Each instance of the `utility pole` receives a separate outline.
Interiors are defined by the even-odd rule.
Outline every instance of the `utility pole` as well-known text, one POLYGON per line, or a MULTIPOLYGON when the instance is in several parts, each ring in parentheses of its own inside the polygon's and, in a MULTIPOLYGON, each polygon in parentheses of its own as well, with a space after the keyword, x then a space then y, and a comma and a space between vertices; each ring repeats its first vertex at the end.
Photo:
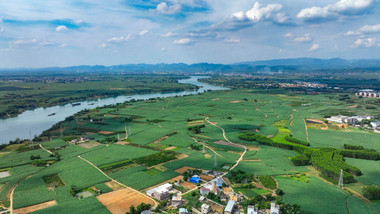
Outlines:
POLYGON ((217 167, 217 157, 215 152, 214 155, 214 167, 217 167))
POLYGON ((62 138, 63 137, 63 133, 62 124, 60 126, 60 137, 62 138))
POLYGON ((343 189, 343 170, 341 169, 339 181, 338 186, 343 189))
POLYGON ((203 142, 203 153, 205 153, 205 142, 203 142))
POLYGON ((31 130, 29 130, 30 142, 30 143, 33 148, 33 141, 32 137, 31 130))

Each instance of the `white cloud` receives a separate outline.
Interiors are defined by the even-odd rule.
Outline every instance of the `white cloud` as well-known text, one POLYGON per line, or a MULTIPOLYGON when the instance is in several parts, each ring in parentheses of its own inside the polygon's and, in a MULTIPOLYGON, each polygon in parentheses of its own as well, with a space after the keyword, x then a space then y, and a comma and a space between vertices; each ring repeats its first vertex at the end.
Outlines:
POLYGON ((358 38, 351 47, 355 48, 356 47, 363 46, 368 47, 372 47, 376 45, 376 38, 358 38))
POLYGON ((127 41, 133 38, 134 37, 130 34, 126 35, 128 36, 114 37, 113 37, 109 39, 107 39, 107 42, 112 43, 122 43, 127 41))
POLYGON ((228 43, 240 43, 240 39, 225 39, 224 41, 228 43))
POLYGON ((0 27, 0 33, 5 31, 6 30, 2 27, 0 27))
POLYGON ((99 47, 104 48, 108 47, 107 46, 107 44, 103 43, 99 45, 99 47))
POLYGON ((182 8, 181 5, 176 3, 170 6, 168 6, 166 2, 160 2, 162 3, 158 4, 155 10, 156 11, 159 13, 168 15, 173 14, 180 12, 182 8))
POLYGON ((195 41, 189 38, 180 38, 182 39, 175 40, 174 39, 173 44, 177 44, 182 45, 190 44, 194 42, 195 41))
POLYGON ((170 37, 175 36, 178 34, 171 32, 167 32, 167 33, 162 35, 162 37, 170 37))
POLYGON ((380 31, 380 24, 376 24, 378 25, 365 25, 357 30, 355 31, 349 31, 345 34, 349 36, 352 35, 358 35, 374 33, 379 33, 380 31))
MULTIPOLYGON (((282 5, 280 4, 269 4, 263 8, 259 2, 255 2, 252 8, 244 13, 243 11, 237 12, 232 14, 233 18, 235 18, 238 20, 243 20, 247 18, 248 19, 254 23, 256 23, 262 20, 265 20, 272 19, 277 22, 277 15, 279 14, 275 14, 273 13, 277 12, 282 9, 282 5)), ((285 17, 285 14, 280 13, 282 14, 278 15, 281 17, 285 17)), ((283 19, 285 18, 280 18, 281 21, 285 20, 283 19)))
POLYGON ((68 44, 64 43, 58 46, 61 48, 63 48, 68 46, 68 44))
POLYGON ((289 38, 295 36, 293 34, 289 32, 289 33, 284 34, 284 37, 288 37, 289 38))
POLYGON ((297 18, 309 20, 318 19, 323 19, 334 18, 340 15, 353 15, 358 14, 366 10, 367 9, 369 9, 374 1, 372 0, 341 0, 334 4, 329 4, 323 7, 312 7, 303 9, 297 14, 297 18))
POLYGON ((141 36, 142 36, 148 33, 149 31, 145 29, 145 30, 140 31, 139 34, 141 36))
POLYGON ((311 36, 309 35, 311 34, 304 34, 304 35, 297 37, 294 38, 293 41, 298 42, 311 42, 312 40, 311 36))
POLYGON ((162 51, 163 51, 163 52, 167 50, 165 47, 163 47, 159 50, 162 51))
POLYGON ((289 19, 289 16, 286 14, 282 12, 281 13, 277 13, 274 17, 274 21, 278 23, 287 23, 289 19))
POLYGON ((31 39, 29 40, 14 40, 9 42, 10 44, 17 45, 28 45, 37 44, 37 40, 35 39, 31 39))
POLYGON ((314 44, 307 50, 310 51, 314 51, 320 48, 319 44, 314 44))
POLYGON ((69 29, 64 25, 59 25, 61 26, 57 26, 55 30, 58 32, 65 31, 69 29))

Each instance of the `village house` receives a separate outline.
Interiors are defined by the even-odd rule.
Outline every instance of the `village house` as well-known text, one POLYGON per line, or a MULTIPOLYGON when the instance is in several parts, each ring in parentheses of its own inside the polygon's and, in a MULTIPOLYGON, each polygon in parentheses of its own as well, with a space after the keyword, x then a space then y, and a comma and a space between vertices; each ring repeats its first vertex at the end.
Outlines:
POLYGON ((201 209, 202 214, 206 214, 210 212, 210 205, 206 204, 202 204, 201 209))

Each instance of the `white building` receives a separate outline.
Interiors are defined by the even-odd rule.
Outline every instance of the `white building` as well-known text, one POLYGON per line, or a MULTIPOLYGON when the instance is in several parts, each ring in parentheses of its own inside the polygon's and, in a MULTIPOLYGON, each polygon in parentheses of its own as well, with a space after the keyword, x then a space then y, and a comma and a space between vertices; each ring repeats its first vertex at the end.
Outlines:
POLYGON ((370 125, 375 129, 379 129, 380 127, 380 121, 374 121, 376 122, 371 122, 370 125))
POLYGON ((279 214, 280 212, 280 206, 275 204, 274 202, 271 202, 270 213, 273 214, 279 214))
POLYGON ((210 205, 206 204, 202 204, 201 208, 201 212, 204 214, 205 214, 209 213, 210 209, 210 205))
POLYGON ((258 214, 258 211, 254 206, 250 205, 247 207, 247 214, 258 214))
POLYGON ((167 183, 149 190, 145 193, 148 193, 146 194, 157 199, 158 200, 165 200, 169 198, 170 196, 170 190, 174 189, 173 188, 173 186, 169 183, 167 183))
POLYGON ((359 123, 360 122, 363 120, 374 120, 374 117, 372 116, 365 116, 357 115, 350 118, 356 119, 359 123))
POLYGON ((230 200, 230 202, 229 200, 225 208, 224 213, 225 214, 231 214, 235 205, 235 201, 230 200))

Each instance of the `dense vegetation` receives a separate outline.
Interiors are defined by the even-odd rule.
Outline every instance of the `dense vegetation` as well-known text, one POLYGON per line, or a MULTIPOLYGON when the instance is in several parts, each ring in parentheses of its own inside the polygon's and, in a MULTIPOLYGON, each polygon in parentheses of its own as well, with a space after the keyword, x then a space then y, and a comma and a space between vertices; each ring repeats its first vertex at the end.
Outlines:
POLYGON ((380 188, 379 186, 371 185, 369 186, 367 186, 363 187, 363 192, 365 197, 371 200, 375 200, 380 199, 380 188))
POLYGON ((277 185, 275 179, 271 176, 260 176, 258 177, 259 181, 263 184, 263 186, 269 189, 276 189, 277 185))
POLYGON ((177 153, 173 151, 163 151, 159 153, 158 153, 135 159, 134 161, 139 164, 149 167, 172 160, 176 159, 177 153))

